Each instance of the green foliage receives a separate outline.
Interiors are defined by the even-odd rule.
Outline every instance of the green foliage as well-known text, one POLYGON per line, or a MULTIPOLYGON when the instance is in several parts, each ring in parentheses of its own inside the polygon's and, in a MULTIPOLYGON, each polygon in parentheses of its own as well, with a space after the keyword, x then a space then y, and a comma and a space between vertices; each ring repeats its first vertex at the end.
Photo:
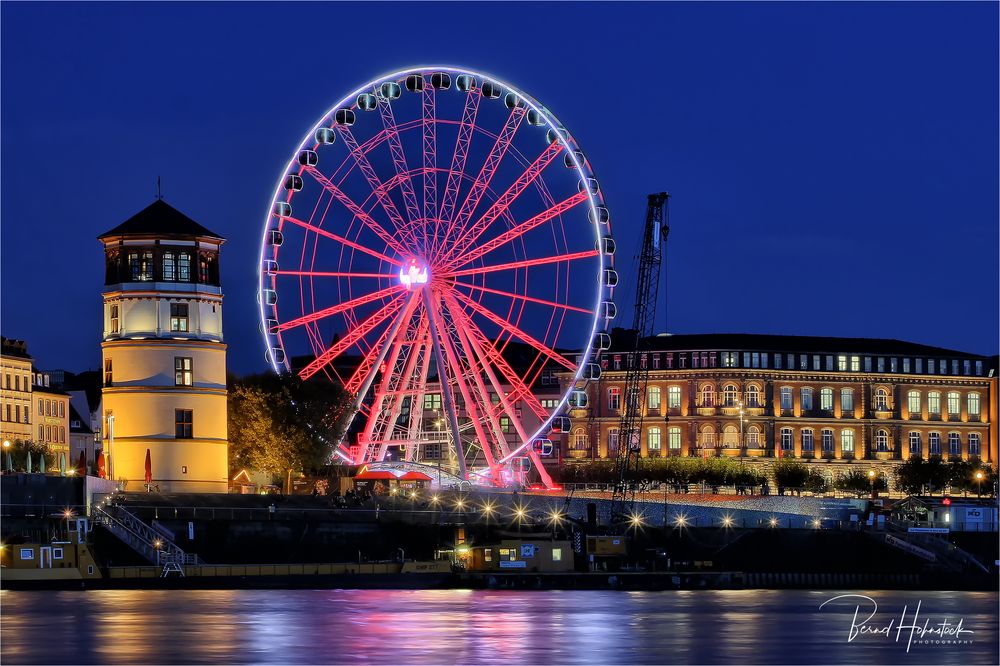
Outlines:
POLYGON ((804 489, 810 492, 817 493, 823 493, 828 492, 831 488, 825 477, 818 471, 814 469, 810 469, 804 485, 804 489))
POLYGON ((245 468, 271 473, 275 477, 280 477, 288 470, 301 471, 314 470, 327 464, 343 427, 341 416, 349 403, 349 396, 337 387, 321 382, 302 382, 296 376, 265 374, 230 380, 228 417, 230 446, 230 465, 232 472, 245 468))
POLYGON ((956 461, 948 464, 948 479, 953 492, 980 493, 987 495, 991 495, 996 476, 990 465, 982 463, 978 458, 965 461, 956 461), (977 481, 977 472, 982 477, 977 481))
POLYGON ((809 476, 809 469, 805 464, 797 461, 783 459, 774 463, 772 470, 776 485, 780 488, 790 488, 801 489, 805 487, 809 476))
POLYGON ((991 495, 996 475, 992 468, 977 459, 946 463, 938 456, 933 456, 927 461, 915 456, 895 469, 896 484, 899 489, 909 494, 934 493, 942 492, 950 485, 954 492, 981 492, 991 495), (976 472, 982 473, 982 478, 977 485, 976 472))
POLYGON ((872 481, 867 470, 855 469, 843 474, 836 480, 835 487, 840 490, 856 494, 859 498, 871 493, 873 487, 876 492, 887 490, 888 485, 885 477, 876 475, 872 481))
MULTIPOLYGON (((44 454, 46 472, 58 471, 58 463, 57 454, 51 450, 46 443, 27 440, 13 440, 11 447, 6 451, 10 453, 15 471, 20 472, 30 471, 26 469, 28 452, 31 451, 32 467, 31 472, 37 472, 39 468, 39 462, 44 454)), ((6 471, 6 452, 3 452, 0 464, 6 471)), ((67 460, 67 468, 75 466, 75 462, 67 460)))

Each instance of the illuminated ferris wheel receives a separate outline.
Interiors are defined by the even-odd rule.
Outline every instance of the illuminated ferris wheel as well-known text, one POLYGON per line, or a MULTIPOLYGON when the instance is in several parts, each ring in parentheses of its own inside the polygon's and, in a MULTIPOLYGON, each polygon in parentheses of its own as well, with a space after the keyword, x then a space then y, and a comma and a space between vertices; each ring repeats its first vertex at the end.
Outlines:
POLYGON ((614 244, 600 187, 585 156, 568 131, 537 100, 493 77, 454 66, 405 69, 365 83, 333 106, 307 134, 281 174, 265 221, 260 256, 259 304, 268 362, 278 372, 294 372, 305 380, 321 373, 356 397, 347 416, 355 421, 335 452, 350 463, 400 462, 444 466, 455 478, 482 484, 504 485, 524 480, 524 471, 533 466, 543 483, 551 483, 539 456, 548 453, 550 433, 568 431, 567 409, 586 407, 585 384, 600 377, 599 353, 608 346, 607 323, 615 314, 611 296, 618 279, 613 267, 614 244), (542 385, 557 395, 542 401, 537 395, 542 385))

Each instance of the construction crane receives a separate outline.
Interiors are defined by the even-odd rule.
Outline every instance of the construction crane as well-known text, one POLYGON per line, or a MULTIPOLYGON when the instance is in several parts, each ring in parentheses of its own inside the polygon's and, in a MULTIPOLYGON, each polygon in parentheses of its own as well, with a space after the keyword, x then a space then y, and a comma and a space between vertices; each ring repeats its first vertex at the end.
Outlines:
POLYGON ((612 516, 633 514, 638 477, 644 404, 649 372, 647 365, 640 362, 640 356, 648 347, 649 340, 654 333, 655 317, 664 245, 669 231, 668 193, 663 192, 648 195, 646 218, 642 244, 639 252, 637 280, 632 331, 635 337, 626 361, 626 370, 615 472, 615 484, 612 499, 612 516))

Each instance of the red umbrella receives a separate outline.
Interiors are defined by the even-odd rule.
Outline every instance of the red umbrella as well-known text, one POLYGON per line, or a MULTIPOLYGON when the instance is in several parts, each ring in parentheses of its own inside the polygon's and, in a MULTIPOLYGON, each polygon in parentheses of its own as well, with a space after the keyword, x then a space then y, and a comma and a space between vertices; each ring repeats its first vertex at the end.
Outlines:
POLYGON ((81 450, 79 460, 78 460, 76 473, 80 476, 85 476, 87 471, 86 456, 85 450, 81 450))
POLYGON ((102 450, 98 455, 97 460, 97 471, 99 478, 106 478, 106 466, 105 457, 102 450))
POLYGON ((150 449, 147 448, 145 460, 145 481, 148 485, 152 480, 151 463, 151 456, 150 449))

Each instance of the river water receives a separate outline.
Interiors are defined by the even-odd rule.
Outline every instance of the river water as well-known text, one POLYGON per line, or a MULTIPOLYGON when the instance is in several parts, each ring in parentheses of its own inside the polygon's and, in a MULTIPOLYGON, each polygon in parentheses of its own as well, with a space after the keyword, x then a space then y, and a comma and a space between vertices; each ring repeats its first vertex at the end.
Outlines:
POLYGON ((998 664, 998 594, 985 592, 811 591, 678 591, 656 592, 574 591, 359 590, 117 591, 0 592, 0 659, 4 663, 200 663, 363 663, 506 664, 575 663, 604 664, 707 663, 998 664), (904 605, 908 609, 903 624, 937 629, 946 618, 951 627, 961 620, 963 634, 944 638, 905 630, 896 638, 904 605), (871 613, 877 603, 877 613, 851 641, 850 631, 871 613), (823 602, 839 594, 863 595, 869 598, 841 598, 819 608, 823 602), (912 615, 920 602, 917 623, 912 615))

